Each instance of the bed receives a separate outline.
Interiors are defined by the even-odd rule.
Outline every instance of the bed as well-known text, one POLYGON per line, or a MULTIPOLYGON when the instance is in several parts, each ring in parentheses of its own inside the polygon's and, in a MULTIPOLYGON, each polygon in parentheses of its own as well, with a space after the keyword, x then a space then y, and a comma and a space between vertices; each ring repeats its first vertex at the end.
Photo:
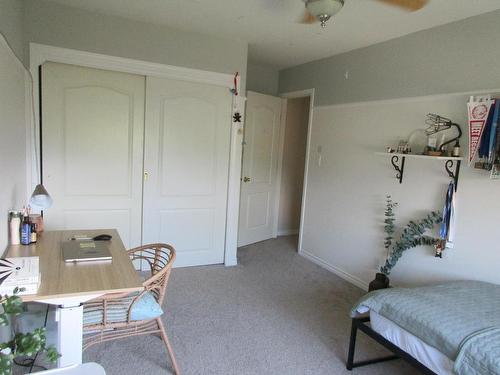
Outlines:
POLYGON ((363 297, 352 310, 352 327, 348 358, 346 366, 349 371, 356 367, 399 358, 405 359, 424 374, 459 375, 500 374, 500 286, 493 284, 476 281, 460 281, 431 286, 416 288, 394 288, 372 292, 363 297), (356 334, 360 330, 393 352, 394 356, 358 362, 354 362, 356 334))

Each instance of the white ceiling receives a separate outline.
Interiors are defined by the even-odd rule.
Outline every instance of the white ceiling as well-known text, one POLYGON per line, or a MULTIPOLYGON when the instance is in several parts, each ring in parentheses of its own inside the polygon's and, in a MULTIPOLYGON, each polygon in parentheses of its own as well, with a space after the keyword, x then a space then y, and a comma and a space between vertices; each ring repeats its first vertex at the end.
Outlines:
POLYGON ((249 42, 249 59, 254 62, 272 65, 277 68, 284 68, 363 47, 425 29, 499 9, 500 0, 430 0, 429 4, 420 11, 409 13, 374 0, 345 0, 345 6, 323 31, 318 24, 304 25, 297 22, 304 9, 303 0, 52 0, 58 3, 101 13, 169 26, 176 29, 214 35, 221 37, 243 40, 249 42))

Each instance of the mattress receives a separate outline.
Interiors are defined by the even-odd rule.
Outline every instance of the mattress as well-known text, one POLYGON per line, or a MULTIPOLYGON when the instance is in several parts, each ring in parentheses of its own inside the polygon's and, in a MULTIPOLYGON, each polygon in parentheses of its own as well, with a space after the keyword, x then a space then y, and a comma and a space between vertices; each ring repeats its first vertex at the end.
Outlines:
POLYGON ((374 311, 370 309, 370 323, 372 329, 397 346, 409 354, 438 375, 449 375, 453 373, 454 362, 438 350, 422 341, 414 335, 410 333, 388 319, 380 315, 374 311))

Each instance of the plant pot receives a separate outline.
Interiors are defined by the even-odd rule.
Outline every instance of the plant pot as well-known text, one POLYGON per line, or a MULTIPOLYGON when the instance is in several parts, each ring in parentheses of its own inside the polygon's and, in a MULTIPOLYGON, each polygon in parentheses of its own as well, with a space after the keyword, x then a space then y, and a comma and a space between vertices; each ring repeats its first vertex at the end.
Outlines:
POLYGON ((376 273, 375 279, 369 283, 369 292, 380 289, 384 289, 389 287, 390 280, 389 280, 388 276, 382 273, 376 273))

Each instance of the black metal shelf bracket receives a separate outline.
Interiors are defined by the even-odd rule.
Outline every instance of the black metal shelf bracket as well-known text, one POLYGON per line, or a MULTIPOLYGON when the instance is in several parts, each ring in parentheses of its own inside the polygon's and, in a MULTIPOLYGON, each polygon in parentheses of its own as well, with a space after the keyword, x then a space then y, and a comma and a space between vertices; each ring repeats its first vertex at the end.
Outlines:
MULTIPOLYGON (((432 160, 445 161, 445 170, 448 175, 454 182, 454 186, 455 192, 457 191, 460 169, 463 158, 459 157, 445 156, 436 157, 424 155, 408 154, 398 153, 396 154, 392 154, 390 160, 393 167, 396 172, 396 178, 399 182, 401 184, 403 180, 404 171, 405 167, 405 160, 408 156, 408 158, 422 159, 432 160)), ((385 155, 381 152, 376 154, 385 155)))
POLYGON ((460 160, 456 160, 456 165, 455 161, 450 159, 446 161, 445 166, 446 172, 448 173, 449 177, 453 179, 454 180, 454 184, 455 192, 457 191, 458 182, 461 163, 461 161, 460 160), (452 169, 454 165, 455 164, 455 171, 452 171, 451 167, 452 169))
POLYGON ((394 155, 391 159, 391 163, 396 171, 396 177, 401 185, 403 178, 405 161, 405 157, 403 155, 401 158, 401 163, 402 164, 398 165, 399 160, 399 156, 398 155, 394 155))

